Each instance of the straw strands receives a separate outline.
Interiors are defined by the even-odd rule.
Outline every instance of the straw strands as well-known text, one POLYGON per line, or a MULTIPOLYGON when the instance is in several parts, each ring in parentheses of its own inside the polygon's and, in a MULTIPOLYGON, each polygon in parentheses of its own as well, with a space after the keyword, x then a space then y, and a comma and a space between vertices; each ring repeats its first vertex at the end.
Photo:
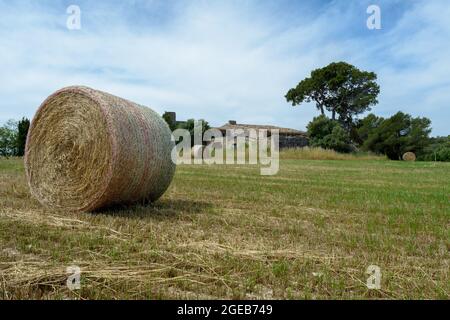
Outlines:
POLYGON ((405 161, 415 161, 416 159, 416 155, 412 152, 407 152, 403 154, 402 159, 405 161))
POLYGON ((74 86, 59 90, 45 100, 35 115, 28 134, 25 157, 25 165, 28 182, 32 194, 43 204, 51 208, 79 211, 90 211, 119 203, 123 204, 141 201, 155 201, 166 191, 174 175, 175 167, 170 156, 174 143, 171 139, 171 133, 165 121, 155 112, 148 108, 110 94, 86 87, 74 86))

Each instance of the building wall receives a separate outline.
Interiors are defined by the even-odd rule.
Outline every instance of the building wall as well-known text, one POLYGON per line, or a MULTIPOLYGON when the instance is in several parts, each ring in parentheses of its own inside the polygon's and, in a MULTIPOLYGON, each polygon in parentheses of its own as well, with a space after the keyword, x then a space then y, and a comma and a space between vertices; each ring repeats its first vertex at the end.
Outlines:
POLYGON ((280 135, 279 138, 279 147, 280 149, 287 148, 298 148, 308 146, 309 142, 309 139, 305 136, 298 135, 294 136, 284 135, 280 135))
MULTIPOLYGON (((279 135, 279 149, 292 148, 301 148, 309 145, 309 139, 307 136, 297 135, 291 135, 293 136, 285 135, 279 135)), ((248 143, 250 139, 249 140, 248 134, 244 134, 241 136, 245 137, 246 142, 248 143)), ((224 137, 226 136, 226 132, 223 132, 224 137)), ((225 139, 224 142, 222 143, 225 143, 225 139)))

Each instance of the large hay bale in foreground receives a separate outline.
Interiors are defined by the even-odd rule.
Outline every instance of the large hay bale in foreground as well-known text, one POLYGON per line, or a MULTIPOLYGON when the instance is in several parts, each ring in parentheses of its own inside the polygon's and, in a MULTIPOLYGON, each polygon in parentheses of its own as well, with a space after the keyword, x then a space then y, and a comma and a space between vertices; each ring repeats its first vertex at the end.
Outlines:
POLYGON ((171 139, 171 133, 165 121, 155 112, 148 108, 110 94, 84 87, 75 86, 59 90, 46 99, 40 107, 33 120, 28 134, 25 157, 25 165, 28 182, 32 193, 41 203, 48 207, 79 211, 90 211, 120 203, 131 203, 139 201, 153 201, 159 198, 167 189, 174 175, 175 165, 171 160, 171 153, 174 143, 171 139))
POLYGON ((403 154, 402 159, 405 161, 415 161, 416 159, 416 155, 412 152, 407 152, 403 154))

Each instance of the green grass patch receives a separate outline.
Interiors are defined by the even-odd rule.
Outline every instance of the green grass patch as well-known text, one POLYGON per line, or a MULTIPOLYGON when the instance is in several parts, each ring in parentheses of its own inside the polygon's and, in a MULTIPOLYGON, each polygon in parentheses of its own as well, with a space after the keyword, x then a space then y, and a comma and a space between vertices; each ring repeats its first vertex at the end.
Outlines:
POLYGON ((24 175, 22 159, 0 159, 0 280, 0 298, 11 299, 120 298, 133 299, 196 298, 255 299, 368 299, 391 298, 410 299, 449 298, 449 226, 450 163, 396 162, 377 159, 305 160, 287 158, 281 160, 279 173, 275 176, 260 176, 257 166, 179 166, 172 185, 162 199, 153 204, 121 207, 90 214, 47 210, 30 196, 24 175), (82 273, 82 289, 77 291, 69 291, 65 285, 67 277, 66 268, 71 265, 80 266, 82 273), (369 290, 366 286, 368 265, 379 265, 382 273, 381 290, 369 290))

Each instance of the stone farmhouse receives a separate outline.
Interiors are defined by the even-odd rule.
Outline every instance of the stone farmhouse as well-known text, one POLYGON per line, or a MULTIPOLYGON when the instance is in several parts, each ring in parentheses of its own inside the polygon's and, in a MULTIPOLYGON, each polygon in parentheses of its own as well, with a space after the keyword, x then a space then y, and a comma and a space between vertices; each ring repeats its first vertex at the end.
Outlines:
MULTIPOLYGON (((230 120, 229 122, 225 124, 220 127, 216 128, 222 132, 223 136, 225 136, 228 129, 234 129, 236 130, 241 129, 246 137, 248 137, 248 129, 254 129, 258 130, 265 129, 267 130, 267 135, 270 136, 271 134, 271 130, 279 130, 279 149, 288 148, 299 148, 304 147, 309 145, 309 139, 306 132, 300 131, 295 129, 287 128, 280 127, 271 125, 262 125, 242 124, 238 123, 234 120, 230 120)), ((179 125, 185 123, 185 121, 177 121, 175 112, 166 112, 169 116, 168 118, 172 125, 179 125)))
POLYGON ((305 132, 293 129, 274 126, 272 125, 260 125, 244 124, 240 124, 233 120, 230 120, 228 123, 218 128, 222 133, 225 137, 226 130, 232 129, 237 130, 242 130, 245 136, 248 136, 248 129, 263 130, 267 130, 267 135, 270 137, 272 130, 279 130, 279 149, 288 148, 298 148, 307 146, 309 142, 309 138, 305 132))

